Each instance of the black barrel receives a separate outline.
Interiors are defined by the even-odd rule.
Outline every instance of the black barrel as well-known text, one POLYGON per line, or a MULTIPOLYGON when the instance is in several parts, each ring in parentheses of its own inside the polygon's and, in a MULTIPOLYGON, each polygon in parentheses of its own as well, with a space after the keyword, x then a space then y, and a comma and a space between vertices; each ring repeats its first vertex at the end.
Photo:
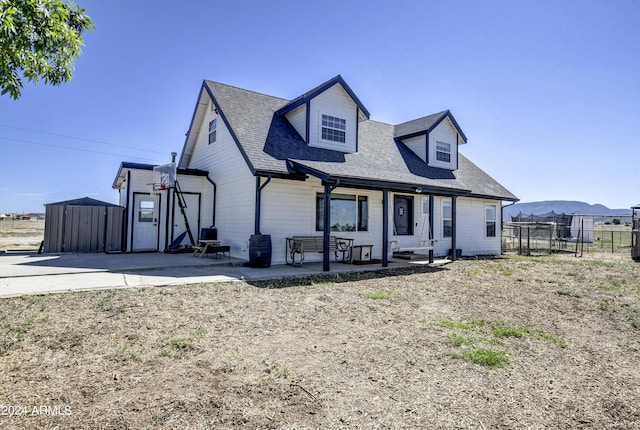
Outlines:
POLYGON ((265 268, 270 267, 271 263, 272 249, 271 235, 253 235, 250 237, 249 252, 249 266, 259 268, 265 268))

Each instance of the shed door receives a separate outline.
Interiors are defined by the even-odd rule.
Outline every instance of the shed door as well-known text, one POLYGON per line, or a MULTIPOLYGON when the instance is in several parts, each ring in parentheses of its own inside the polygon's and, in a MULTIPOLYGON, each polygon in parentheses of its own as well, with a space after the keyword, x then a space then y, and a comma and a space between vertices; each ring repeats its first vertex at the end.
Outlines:
POLYGON ((160 195, 157 199, 147 194, 134 194, 134 206, 135 210, 134 214, 132 240, 132 251, 155 251, 158 247, 158 234, 159 230, 158 221, 160 195))
POLYGON ((394 219, 395 235, 413 235, 413 197, 409 196, 400 196, 396 195, 394 198, 394 219))

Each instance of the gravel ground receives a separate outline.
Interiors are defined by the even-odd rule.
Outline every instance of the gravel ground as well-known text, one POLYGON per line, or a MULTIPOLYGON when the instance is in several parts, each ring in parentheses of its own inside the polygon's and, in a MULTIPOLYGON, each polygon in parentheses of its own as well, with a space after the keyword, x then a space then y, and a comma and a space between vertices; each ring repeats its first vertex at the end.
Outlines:
POLYGON ((0 299, 0 428, 48 428, 124 429, 163 428, 198 429, 223 428, 278 429, 346 428, 629 429, 640 428, 640 265, 621 255, 591 255, 581 258, 559 255, 539 258, 517 257, 460 261, 443 267, 354 275, 318 277, 306 280, 216 284, 89 292, 0 299))

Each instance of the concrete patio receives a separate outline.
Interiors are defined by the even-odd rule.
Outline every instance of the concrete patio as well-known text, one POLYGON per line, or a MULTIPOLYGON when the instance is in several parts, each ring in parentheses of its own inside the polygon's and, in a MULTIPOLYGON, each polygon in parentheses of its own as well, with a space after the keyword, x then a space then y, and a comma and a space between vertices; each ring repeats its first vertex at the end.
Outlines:
MULTIPOLYGON (((262 280, 309 276, 323 274, 322 262, 309 262, 300 267, 294 267, 287 265, 274 265, 268 268, 254 268, 243 265, 246 261, 232 258, 220 257, 216 259, 211 257, 197 258, 189 254, 142 253, 110 254, 77 254, 69 253, 55 254, 9 253, 0 254, 0 297, 96 289, 188 284, 210 282, 227 282, 245 280, 262 280)), ((341 273, 383 270, 380 264, 354 265, 331 261, 331 273, 341 273)), ((388 269, 429 264, 426 261, 391 259, 388 269)), ((436 260, 435 265, 447 264, 450 260, 436 260)))

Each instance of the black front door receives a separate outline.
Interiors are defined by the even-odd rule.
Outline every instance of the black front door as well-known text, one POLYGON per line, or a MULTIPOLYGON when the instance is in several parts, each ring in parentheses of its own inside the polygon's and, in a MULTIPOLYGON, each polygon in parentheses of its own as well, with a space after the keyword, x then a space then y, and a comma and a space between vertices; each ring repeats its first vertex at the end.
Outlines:
POLYGON ((394 198, 394 219, 395 235, 413 235, 413 197, 409 196, 396 196, 394 198))

